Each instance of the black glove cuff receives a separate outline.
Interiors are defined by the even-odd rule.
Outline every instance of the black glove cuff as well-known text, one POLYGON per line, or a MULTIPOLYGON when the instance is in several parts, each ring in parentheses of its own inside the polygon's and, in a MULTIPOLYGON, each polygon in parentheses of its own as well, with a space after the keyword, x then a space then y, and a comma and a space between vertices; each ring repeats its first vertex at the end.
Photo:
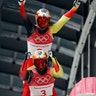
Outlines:
POLYGON ((25 81, 26 79, 28 82, 29 84, 32 78, 33 74, 32 70, 27 70, 25 81))

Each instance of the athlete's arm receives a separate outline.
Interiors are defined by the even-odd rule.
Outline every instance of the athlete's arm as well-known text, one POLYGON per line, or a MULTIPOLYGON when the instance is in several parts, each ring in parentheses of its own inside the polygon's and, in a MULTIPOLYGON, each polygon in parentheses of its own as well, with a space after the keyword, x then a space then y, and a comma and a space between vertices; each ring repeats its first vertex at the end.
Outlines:
POLYGON ((29 36, 30 36, 33 25, 32 21, 29 19, 24 5, 25 5, 25 0, 20 1, 22 2, 18 1, 19 5, 20 14, 24 22, 24 24, 26 28, 28 35, 29 36))
POLYGON ((53 66, 52 71, 53 76, 56 77, 61 77, 64 73, 62 67, 59 63, 56 58, 52 57, 51 56, 53 66))
POLYGON ((67 12, 55 23, 51 26, 50 27, 52 33, 55 34, 69 21, 77 10, 79 8, 80 2, 75 2, 74 6, 67 12))
POLYGON ((27 71, 31 70, 35 68, 34 64, 33 66, 32 58, 30 58, 28 59, 23 61, 22 65, 21 65, 19 73, 19 77, 23 80, 26 79, 27 71))

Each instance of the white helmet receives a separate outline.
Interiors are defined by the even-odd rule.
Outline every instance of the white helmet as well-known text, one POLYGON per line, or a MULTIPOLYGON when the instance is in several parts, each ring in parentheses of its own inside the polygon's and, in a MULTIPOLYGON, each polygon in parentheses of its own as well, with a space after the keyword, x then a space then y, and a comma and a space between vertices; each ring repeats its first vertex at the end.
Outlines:
POLYGON ((44 17, 50 18, 51 17, 50 13, 47 9, 43 8, 41 9, 40 9, 37 11, 35 17, 37 22, 37 19, 40 17, 46 16, 44 17))
POLYGON ((48 62, 48 57, 46 53, 47 52, 45 52, 42 50, 36 50, 34 54, 33 55, 34 64, 36 67, 37 68, 40 70, 45 70, 46 66, 47 68, 48 62))

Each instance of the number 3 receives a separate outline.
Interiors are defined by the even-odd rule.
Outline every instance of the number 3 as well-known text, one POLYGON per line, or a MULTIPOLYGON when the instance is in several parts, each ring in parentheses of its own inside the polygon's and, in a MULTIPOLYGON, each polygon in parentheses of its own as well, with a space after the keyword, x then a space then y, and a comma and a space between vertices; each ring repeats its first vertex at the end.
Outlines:
POLYGON ((41 93, 45 96, 46 96, 46 90, 41 90, 41 93))

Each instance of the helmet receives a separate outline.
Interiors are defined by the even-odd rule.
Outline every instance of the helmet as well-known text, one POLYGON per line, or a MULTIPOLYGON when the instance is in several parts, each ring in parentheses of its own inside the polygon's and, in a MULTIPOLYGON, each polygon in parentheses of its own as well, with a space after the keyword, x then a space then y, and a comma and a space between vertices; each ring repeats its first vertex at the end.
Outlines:
POLYGON ((45 52, 42 50, 36 50, 34 54, 33 55, 34 65, 35 65, 37 69, 42 70, 46 68, 48 64, 48 58, 46 52, 45 52))
POLYGON ((39 9, 36 14, 35 16, 37 25, 41 28, 43 29, 47 28, 50 20, 50 16, 51 17, 50 13, 47 9, 41 8, 43 9, 39 9))
POLYGON ((40 17, 46 16, 44 17, 50 18, 51 17, 50 13, 47 9, 43 8, 41 9, 40 9, 37 11, 35 17, 37 22, 37 19, 40 17))
POLYGON ((38 48, 38 51, 37 49, 33 55, 33 59, 41 59, 39 58, 43 59, 47 59, 48 57, 46 53, 45 51, 44 53, 44 51, 40 49, 40 51, 38 48))

